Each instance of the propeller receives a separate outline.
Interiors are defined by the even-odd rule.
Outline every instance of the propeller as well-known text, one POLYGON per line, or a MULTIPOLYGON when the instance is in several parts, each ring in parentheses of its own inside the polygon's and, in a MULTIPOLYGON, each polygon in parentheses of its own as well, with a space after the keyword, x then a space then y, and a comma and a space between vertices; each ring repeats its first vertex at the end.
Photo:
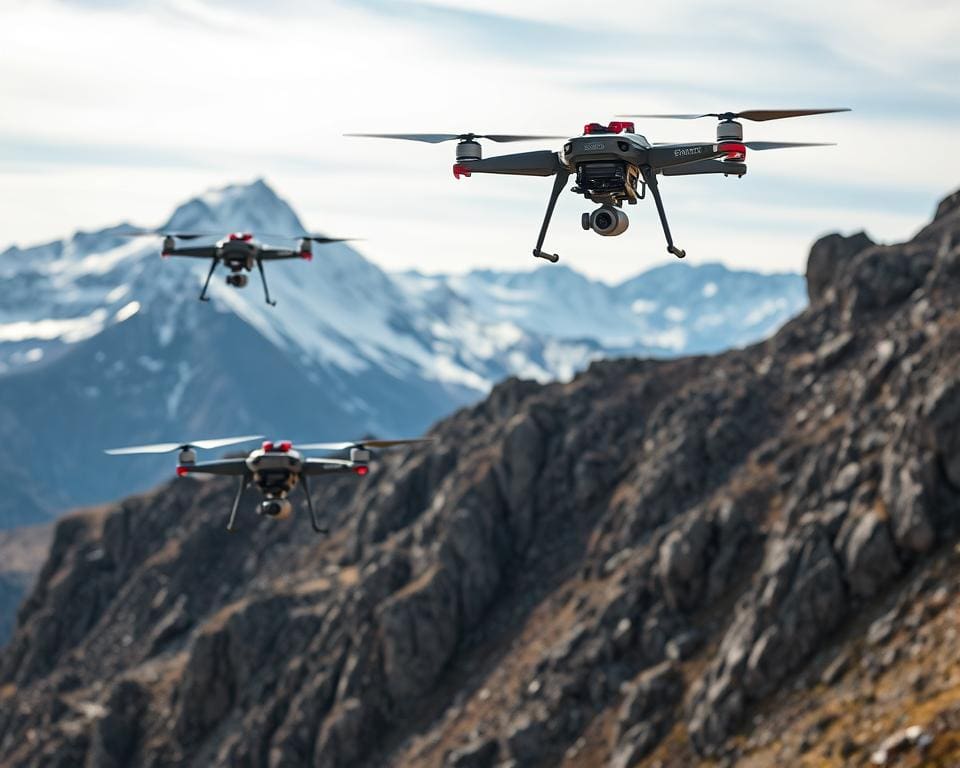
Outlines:
POLYGON ((653 114, 619 115, 617 117, 648 118, 679 119, 689 120, 707 117, 716 117, 721 120, 743 119, 753 121, 765 121, 803 116, 851 111, 851 108, 828 108, 824 109, 791 109, 769 110, 750 110, 739 112, 709 113, 695 114, 653 114))
POLYGON ((432 442, 433 438, 420 438, 418 439, 382 440, 356 441, 300 444, 294 446, 298 449, 303 450, 343 450, 355 448, 361 449, 376 448, 388 448, 402 445, 415 444, 420 444, 432 442))
POLYGON ((780 142, 758 141, 741 141, 735 143, 741 143, 748 148, 754 150, 763 150, 798 147, 825 146, 836 146, 836 143, 819 143, 797 142, 780 142))
POLYGON ((173 237, 178 239, 187 240, 209 237, 224 237, 224 232, 202 232, 196 233, 168 232, 160 230, 134 230, 115 233, 121 236, 128 237, 137 237, 154 236, 173 237))
POLYGON ((308 240, 318 244, 325 244, 341 242, 357 241, 359 238, 335 238, 312 234, 296 235, 268 233, 258 233, 261 238, 296 240, 308 240))
POLYGON ((244 442, 261 439, 263 435, 250 435, 244 436, 200 440, 188 443, 179 443, 175 442, 136 446, 104 450, 107 455, 155 454, 168 453, 180 450, 186 450, 196 448, 208 450, 244 442))
POLYGON ((463 134, 387 133, 349 133, 343 135, 351 137, 366 137, 396 139, 424 142, 434 144, 452 140, 469 141, 482 138, 501 143, 534 140, 561 139, 567 137, 544 135, 527 135, 493 134, 486 135, 469 133, 463 134))

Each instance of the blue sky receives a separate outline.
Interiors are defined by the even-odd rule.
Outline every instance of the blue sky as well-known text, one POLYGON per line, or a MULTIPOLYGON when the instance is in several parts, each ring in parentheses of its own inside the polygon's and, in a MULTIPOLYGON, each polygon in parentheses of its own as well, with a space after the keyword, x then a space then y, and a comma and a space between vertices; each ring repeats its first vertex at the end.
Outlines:
MULTIPOLYGON (((210 0, 6 0, 0 7, 0 243, 31 243, 126 220, 149 226, 163 221, 177 203, 212 186, 264 177, 298 209, 307 226, 334 234, 365 237, 359 249, 385 267, 457 272, 476 267, 529 269, 539 265, 530 256, 551 181, 483 176, 455 181, 450 172, 454 147, 342 138, 349 131, 444 131, 578 133, 586 121, 607 122, 619 113, 849 105, 854 113, 748 125, 748 138, 840 142, 837 147, 750 154, 747 178, 711 177, 663 180, 662 189, 676 240, 694 262, 716 261, 765 270, 802 270, 810 240, 828 231, 867 229, 877 240, 905 239, 929 217, 937 200, 960 185, 955 136, 960 128, 960 6, 954 0, 814 2, 744 1, 728 7, 693 1, 598 6, 565 0, 281 0, 277 2, 210 0)), ((569 265, 599 278, 619 279, 667 259, 652 202, 630 208, 631 228, 620 238, 600 238, 579 228, 579 215, 593 206, 569 193, 561 198, 547 245, 569 265)), ((711 140, 713 123, 648 120, 636 127, 652 140, 711 140)))

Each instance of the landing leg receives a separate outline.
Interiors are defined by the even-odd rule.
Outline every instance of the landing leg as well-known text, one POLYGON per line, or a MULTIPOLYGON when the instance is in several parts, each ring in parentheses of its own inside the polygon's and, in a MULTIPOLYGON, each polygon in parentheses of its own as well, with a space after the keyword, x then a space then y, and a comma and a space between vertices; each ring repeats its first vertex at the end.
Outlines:
POLYGON ((548 203, 536 246, 533 251, 534 256, 555 263, 559 260, 559 256, 555 254, 543 253, 542 248, 555 206, 560 194, 563 190, 570 174, 565 170, 559 170, 556 175, 553 188, 548 203))
POLYGON ((685 257, 686 252, 678 248, 674 245, 659 189, 655 171, 649 166, 644 166, 641 170, 644 179, 654 198, 667 243, 667 251, 672 254, 681 259, 685 257))
POLYGON ((209 301, 206 295, 212 276, 216 268, 218 260, 213 257, 210 269, 206 278, 203 288, 199 297, 199 300, 204 301, 209 301))
POLYGON ((276 302, 271 300, 268 288, 263 265, 261 260, 257 259, 257 264, 262 281, 266 303, 271 306, 275 306, 276 302))
POLYGON ((246 476, 242 476, 239 480, 239 482, 229 518, 227 528, 228 531, 233 531, 237 513, 242 494, 248 484, 248 479, 246 476))
POLYGON ((314 508, 308 482, 308 477, 302 473, 300 478, 306 498, 308 509, 310 513, 312 526, 316 533, 328 534, 328 529, 321 525, 314 508))

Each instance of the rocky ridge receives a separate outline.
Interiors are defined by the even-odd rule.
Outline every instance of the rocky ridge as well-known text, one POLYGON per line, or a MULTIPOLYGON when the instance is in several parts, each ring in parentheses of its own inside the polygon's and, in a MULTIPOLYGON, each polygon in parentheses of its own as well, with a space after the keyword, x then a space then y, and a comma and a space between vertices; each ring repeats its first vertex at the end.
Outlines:
POLYGON ((368 479, 341 478, 313 490, 338 523, 330 539, 314 538, 302 519, 281 525, 246 515, 233 538, 222 532, 230 485, 184 478, 153 493, 68 517, 58 524, 48 560, 0 662, 0 762, 5 765, 284 766, 685 766, 699 764, 955 765, 960 757, 960 674, 953 663, 960 620, 960 516, 960 197, 942 203, 935 219, 908 243, 882 247, 862 235, 825 237, 812 248, 808 278, 811 307, 765 343, 713 357, 600 362, 565 385, 507 380, 484 401, 437 424, 433 448, 385 457, 368 479))

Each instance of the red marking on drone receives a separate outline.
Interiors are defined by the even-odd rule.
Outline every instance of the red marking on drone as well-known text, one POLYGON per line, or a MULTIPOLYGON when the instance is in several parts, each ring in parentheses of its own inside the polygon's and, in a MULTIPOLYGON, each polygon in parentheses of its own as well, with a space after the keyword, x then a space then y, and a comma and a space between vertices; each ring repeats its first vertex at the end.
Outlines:
POLYGON ((274 449, 274 445, 272 441, 264 441, 261 446, 261 449, 265 452, 272 452, 274 449))
POLYGON ((165 252, 161 252, 161 258, 167 258, 173 255, 172 253, 164 251, 165 252))
POLYGON ((610 133, 617 134, 626 132, 628 133, 635 133, 635 124, 632 122, 613 121, 606 126, 595 122, 584 124, 583 135, 604 134, 610 133))
POLYGON ((458 163, 453 165, 453 174, 456 179, 460 179, 461 175, 465 176, 469 178, 472 173, 468 166, 466 164, 458 163))
POLYGON ((308 250, 300 251, 300 257, 304 260, 308 261, 312 261, 313 256, 312 251, 308 250))
POLYGON ((178 466, 176 469, 176 475, 179 477, 183 477, 187 475, 189 471, 189 468, 185 466, 178 466))
POLYGON ((289 452, 292 448, 292 441, 283 441, 279 443, 277 450, 284 453, 289 452))
POLYGON ((726 153, 726 160, 741 160, 745 159, 746 147, 743 143, 735 142, 723 142, 718 145, 718 151, 726 153))
POLYGON ((357 465, 354 469, 355 474, 362 477, 367 475, 369 471, 369 467, 365 465, 357 465))
POLYGON ((253 235, 250 233, 232 233, 228 236, 230 241, 237 241, 248 242, 253 239, 253 235))

